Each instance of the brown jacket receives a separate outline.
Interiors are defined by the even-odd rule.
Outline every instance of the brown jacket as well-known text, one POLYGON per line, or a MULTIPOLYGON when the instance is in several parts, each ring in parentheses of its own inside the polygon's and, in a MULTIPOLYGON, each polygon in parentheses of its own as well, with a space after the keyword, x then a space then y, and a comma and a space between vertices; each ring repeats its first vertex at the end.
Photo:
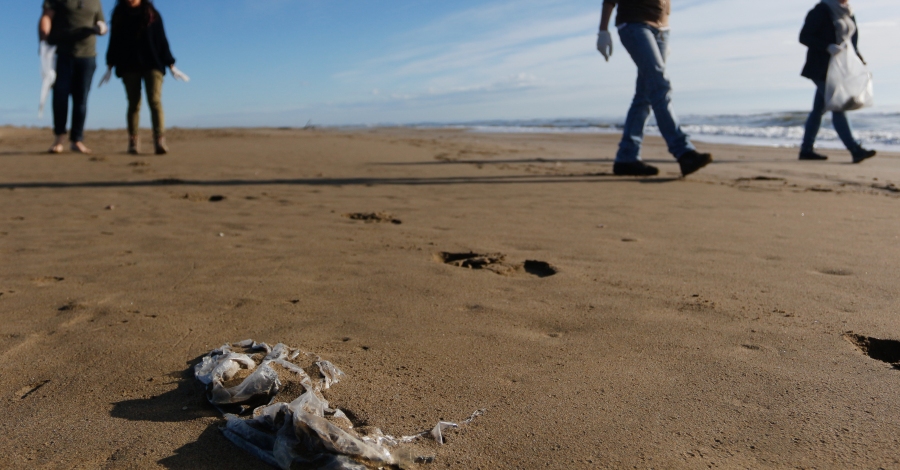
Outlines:
POLYGON ((668 20, 671 10, 671 0, 604 0, 604 4, 618 5, 618 12, 616 20, 616 26, 626 23, 643 23, 658 28, 668 27, 668 20))

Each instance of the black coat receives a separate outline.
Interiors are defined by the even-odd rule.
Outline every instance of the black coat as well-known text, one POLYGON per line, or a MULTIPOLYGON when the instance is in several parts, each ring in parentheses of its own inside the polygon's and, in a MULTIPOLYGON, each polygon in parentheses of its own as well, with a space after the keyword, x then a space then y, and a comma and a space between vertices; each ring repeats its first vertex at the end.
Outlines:
MULTIPOLYGON (((807 60, 801 75, 815 81, 825 81, 831 57, 827 49, 829 45, 837 44, 837 33, 830 7, 823 3, 818 3, 808 14, 800 35, 800 42, 808 47, 807 60)), ((857 46, 859 35, 858 30, 852 38, 852 42, 861 60, 865 62, 859 54, 857 46)), ((854 25, 856 22, 855 16, 853 17, 854 25)))
POLYGON ((166 68, 175 64, 175 59, 172 55, 166 35, 161 16, 156 11, 154 20, 148 27, 145 16, 141 12, 124 5, 117 6, 112 14, 110 32, 110 40, 106 58, 108 66, 116 68, 116 75, 121 77, 123 73, 145 73, 151 70, 158 70, 165 74, 166 68))

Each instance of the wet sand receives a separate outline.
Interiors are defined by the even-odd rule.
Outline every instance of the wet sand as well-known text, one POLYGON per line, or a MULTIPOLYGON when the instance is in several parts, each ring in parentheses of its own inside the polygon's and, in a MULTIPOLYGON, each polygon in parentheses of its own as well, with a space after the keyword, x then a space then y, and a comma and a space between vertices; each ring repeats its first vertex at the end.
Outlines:
MULTIPOLYGON (((326 397, 357 420, 398 436, 429 429, 439 420, 460 421, 482 408, 486 415, 447 436, 447 445, 427 447, 437 460, 420 468, 898 468, 900 370, 867 355, 844 335, 900 340, 898 283, 900 272, 900 155, 883 154, 861 165, 850 165, 846 152, 830 151, 830 162, 797 162, 796 150, 705 145, 717 163, 683 181, 659 139, 649 139, 644 159, 661 164, 660 178, 636 179, 610 176, 616 136, 488 135, 446 130, 171 130, 169 156, 126 156, 123 131, 89 132, 94 155, 45 155, 50 131, 0 128, 0 387, 3 468, 267 468, 226 441, 217 429, 223 421, 190 376, 190 365, 215 346, 247 338, 302 347, 332 361, 349 375, 326 397), (456 255, 486 255, 470 263, 456 255)), ((869 351, 880 359, 900 360, 900 343, 889 342, 869 351)))

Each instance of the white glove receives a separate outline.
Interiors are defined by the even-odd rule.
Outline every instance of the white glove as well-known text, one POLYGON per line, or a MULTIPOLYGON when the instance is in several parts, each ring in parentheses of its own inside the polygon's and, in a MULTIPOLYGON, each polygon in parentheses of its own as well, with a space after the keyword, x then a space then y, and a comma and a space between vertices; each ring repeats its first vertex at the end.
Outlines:
POLYGON ((100 81, 98 85, 98 89, 104 85, 110 81, 112 74, 112 67, 108 67, 107 71, 106 72, 100 81))
POLYGON ((846 49, 847 46, 845 42, 840 45, 834 44, 829 45, 827 48, 828 52, 832 55, 836 55, 846 49))
POLYGON ((613 43, 611 35, 608 31, 600 31, 598 34, 597 44, 597 48, 599 52, 603 55, 607 62, 612 55, 613 49, 613 43))
POLYGON ((174 65, 170 67, 171 72, 173 76, 176 80, 180 80, 186 82, 190 82, 190 77, 188 76, 178 69, 177 69, 174 65))
POLYGON ((107 24, 103 21, 97 21, 95 25, 94 30, 95 31, 97 35, 103 36, 104 35, 108 32, 108 28, 107 24))

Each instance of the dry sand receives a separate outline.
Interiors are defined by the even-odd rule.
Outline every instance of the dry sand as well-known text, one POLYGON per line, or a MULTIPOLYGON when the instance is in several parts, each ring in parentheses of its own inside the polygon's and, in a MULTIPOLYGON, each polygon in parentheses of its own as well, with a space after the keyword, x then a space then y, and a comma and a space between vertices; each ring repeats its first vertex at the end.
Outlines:
MULTIPOLYGON (((190 375, 189 366, 215 346, 248 338, 300 346, 334 362, 350 376, 327 395, 333 404, 394 435, 410 434, 485 408, 487 414, 430 448, 437 458, 428 468, 900 468, 900 371, 867 355, 843 337, 849 331, 868 337, 899 339, 900 219, 900 155, 884 155, 853 166, 845 152, 831 151, 831 162, 797 162, 795 150, 702 145, 716 154, 717 163, 683 181, 658 139, 649 140, 644 159, 661 164, 662 176, 644 180, 609 176, 616 136, 489 135, 437 130, 171 130, 169 156, 127 156, 123 131, 88 133, 95 156, 41 154, 50 142, 49 131, 0 128, 0 378, 2 429, 0 468, 265 468, 227 442, 216 429, 222 422, 190 375), (506 255, 481 271, 442 263, 440 252, 506 255), (559 273, 541 278, 519 267, 527 260, 546 262, 559 273), (350 219, 351 213, 381 213, 400 224, 350 219)), ((900 353, 897 343, 885 343, 884 354, 900 353)))

